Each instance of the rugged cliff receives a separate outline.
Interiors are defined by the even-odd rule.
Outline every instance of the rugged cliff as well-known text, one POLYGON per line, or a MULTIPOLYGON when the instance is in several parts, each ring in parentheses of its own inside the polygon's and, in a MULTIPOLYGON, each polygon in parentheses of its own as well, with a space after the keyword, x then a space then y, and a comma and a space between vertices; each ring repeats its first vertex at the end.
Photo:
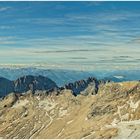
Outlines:
MULTIPOLYGON (((89 94, 79 94, 76 96, 73 95, 73 91, 69 89, 65 89, 59 90, 59 94, 57 90, 50 92, 50 94, 46 94, 42 93, 33 95, 28 93, 23 95, 14 93, 7 96, 0 101, 0 137, 3 138, 140 138, 140 82, 127 82, 115 83, 111 82, 107 83, 100 83, 98 86, 98 91, 95 95, 89 94)), ((89 93, 90 91, 89 84, 87 87, 89 93)))

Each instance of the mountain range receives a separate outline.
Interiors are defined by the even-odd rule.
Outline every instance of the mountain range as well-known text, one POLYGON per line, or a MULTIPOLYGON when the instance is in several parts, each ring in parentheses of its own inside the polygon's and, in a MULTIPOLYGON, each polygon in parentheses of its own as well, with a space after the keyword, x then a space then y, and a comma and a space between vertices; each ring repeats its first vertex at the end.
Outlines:
POLYGON ((99 81, 110 81, 119 82, 128 81, 139 80, 140 78, 139 74, 140 70, 126 71, 109 71, 111 72, 105 71, 96 71, 92 72, 86 71, 82 71, 62 70, 45 69, 31 68, 0 68, 0 76, 1 74, 0 81, 0 97, 4 96, 12 92, 19 93, 27 92, 28 90, 32 90, 33 93, 36 90, 49 90, 60 87, 62 88, 71 89, 75 95, 79 94, 82 91, 90 84, 92 80, 93 80, 96 86, 96 90, 98 88, 97 84, 98 86, 99 81), (98 80, 95 79, 98 78, 98 80), (87 78, 90 77, 89 79, 87 78), (92 77, 97 77, 95 78, 92 77))
MULTIPOLYGON (((68 84, 61 88, 57 88, 56 84, 47 78, 27 76, 26 77, 22 77, 17 80, 18 85, 22 84, 27 87, 26 80, 28 79, 32 80, 28 83, 35 83, 34 87, 39 87, 35 84, 41 80, 39 79, 44 79, 44 81, 52 83, 50 86, 42 85, 42 88, 47 87, 47 89, 51 88, 52 86, 56 87, 55 90, 51 90, 47 92, 43 90, 35 90, 33 94, 31 90, 20 94, 18 93, 11 93, 4 97, 0 99, 0 138, 21 139, 78 139, 101 139, 106 139, 110 138, 125 139, 129 138, 133 139, 135 138, 139 139, 140 137, 140 95, 140 81, 122 82, 114 82, 100 81, 95 78, 90 77, 86 80, 82 80, 72 83, 68 84)), ((24 88, 21 86, 24 92, 28 88, 24 88)))
MULTIPOLYGON (((121 75, 107 76, 102 79, 100 79, 90 76, 90 77, 72 82, 66 83, 64 85, 60 86, 63 82, 61 80, 60 85, 49 77, 40 75, 27 75, 19 77, 14 80, 9 80, 3 77, 0 78, 0 138, 21 139, 52 139, 87 139, 100 138, 104 139, 109 138, 119 138, 117 139, 126 138, 140 138, 139 131, 140 133, 140 81, 124 81, 127 79, 121 72, 121 75)), ((60 73, 63 75, 59 78, 63 78, 64 73, 60 73)), ((81 71, 81 76, 83 74, 81 71)), ((71 73, 71 71, 70 74, 75 75, 71 73)))
POLYGON ((41 75, 45 77, 47 77, 53 80, 59 86, 63 86, 66 84, 72 83, 81 79, 86 79, 89 77, 96 77, 97 79, 101 79, 110 80, 116 82, 128 81, 139 80, 140 78, 140 74, 139 76, 140 70, 115 70, 109 71, 109 70, 91 71, 80 71, 70 70, 52 69, 48 69, 42 68, 42 69, 30 67, 20 68, 13 68, 7 67, 9 68, 2 68, 1 66, 0 71, 0 77, 3 77, 10 80, 15 80, 24 75, 30 75, 37 76, 41 75))
MULTIPOLYGON (((55 90, 60 91, 64 89, 68 89, 72 91, 74 96, 76 96, 82 92, 90 85, 92 86, 90 87, 94 87, 94 91, 91 92, 95 92, 92 94, 96 94, 98 90, 98 86, 101 81, 102 80, 97 80, 96 78, 90 77, 86 80, 79 80, 72 83, 67 84, 61 87, 58 87, 56 83, 50 79, 46 77, 42 76, 35 76, 27 75, 25 76, 20 77, 17 79, 12 81, 2 77, 0 79, 0 97, 2 97, 8 95, 8 94, 13 92, 14 93, 23 93, 28 91, 32 92, 32 94, 36 93, 37 95, 37 91, 43 91, 50 92, 55 90)), ((102 81, 103 83, 103 80, 102 81)))

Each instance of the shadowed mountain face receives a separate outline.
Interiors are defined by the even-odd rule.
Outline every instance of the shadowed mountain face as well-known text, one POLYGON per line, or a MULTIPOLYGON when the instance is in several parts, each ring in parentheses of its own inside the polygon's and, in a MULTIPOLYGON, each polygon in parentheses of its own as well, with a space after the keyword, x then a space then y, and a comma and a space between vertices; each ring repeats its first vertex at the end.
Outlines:
MULTIPOLYGON (((96 78, 89 77, 87 80, 83 80, 77 81, 73 83, 68 83, 70 84, 63 86, 67 89, 68 89, 72 90, 74 95, 78 95, 79 94, 83 91, 85 91, 85 89, 87 89, 89 85, 93 87, 94 89, 92 92, 92 94, 96 94, 98 92, 98 88, 99 82, 96 78)), ((84 94, 86 94, 85 92, 84 94)))
POLYGON ((14 91, 14 83, 11 81, 5 78, 2 78, 1 76, 0 81, 0 97, 7 95, 9 93, 10 93, 14 91))
POLYGON ((3 78, 0 79, 0 95, 1 97, 6 95, 12 92, 17 93, 23 93, 28 91, 31 90, 33 94, 34 93, 38 90, 42 90, 47 92, 55 89, 55 88, 60 90, 64 89, 68 89, 72 91, 75 96, 82 93, 83 94, 87 94, 87 89, 88 91, 90 87, 90 93, 92 94, 96 94, 98 91, 98 87, 101 81, 99 81, 95 78, 90 77, 86 80, 81 80, 73 82, 75 83, 70 83, 62 87, 58 88, 58 87, 55 82, 54 82, 50 79, 46 77, 40 76, 33 76, 29 75, 21 77, 14 81, 11 81, 7 79, 3 78))
POLYGON ((21 77, 14 81, 10 81, 10 80, 4 78, 0 78, 0 95, 1 97, 6 95, 12 92, 19 93, 20 93, 26 92, 30 90, 34 93, 37 90, 44 90, 48 91, 54 89, 54 88, 58 88, 55 82, 54 82, 50 79, 46 77, 40 76, 33 76, 29 75, 27 76, 21 77))
MULTIPOLYGON (((116 83, 112 82, 104 83, 100 83, 98 86, 98 91, 96 95, 90 94, 93 90, 90 83, 85 90, 87 94, 83 94, 83 91, 79 90, 81 94, 74 96, 73 91, 69 89, 65 89, 53 91, 49 92, 52 94, 44 94, 42 90, 40 95, 34 93, 31 97, 29 94, 18 94, 12 93, 0 100, 0 138, 31 139, 29 138, 40 139, 66 139, 71 138, 75 139, 80 138, 84 139, 103 138, 101 139, 112 138, 125 139, 129 138, 133 139, 135 138, 139 139, 140 125, 140 81, 136 81, 132 82, 122 82, 116 83), (58 92, 58 95, 53 93, 58 92)), ((85 85, 86 81, 81 81, 78 86, 81 85, 85 85)))
POLYGON ((57 88, 57 86, 55 82, 48 78, 41 76, 33 76, 30 75, 26 76, 19 78, 15 81, 14 82, 15 88, 15 92, 18 93, 26 92, 26 91, 30 90, 34 92, 36 91, 34 90, 50 90, 54 88, 57 88))

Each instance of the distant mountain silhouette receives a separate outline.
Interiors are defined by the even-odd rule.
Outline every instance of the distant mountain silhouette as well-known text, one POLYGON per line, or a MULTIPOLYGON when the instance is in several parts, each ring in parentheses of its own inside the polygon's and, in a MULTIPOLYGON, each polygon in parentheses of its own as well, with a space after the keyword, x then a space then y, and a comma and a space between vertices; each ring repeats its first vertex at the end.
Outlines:
POLYGON ((13 81, 11 81, 5 78, 1 77, 0 78, 0 97, 7 95, 9 93, 13 92, 14 90, 14 85, 13 81))
POLYGON ((31 93, 35 93, 36 90, 44 90, 49 92, 55 89, 59 89, 59 91, 63 90, 64 89, 70 89, 73 93, 75 96, 81 93, 84 94, 86 94, 86 90, 88 90, 90 86, 90 91, 92 91, 92 93, 90 94, 96 94, 98 90, 98 86, 100 82, 96 78, 90 77, 86 80, 81 79, 83 80, 76 81, 72 83, 66 84, 66 85, 62 87, 58 87, 55 82, 48 78, 43 76, 36 76, 28 75, 18 78, 17 80, 11 81, 5 78, 0 77, 0 97, 4 96, 12 92, 17 93, 23 93, 29 91, 29 90, 33 92, 31 93), (92 87, 92 90, 91 89, 92 87))
POLYGON ((69 89, 72 90, 73 94, 75 95, 79 94, 85 90, 87 88, 88 88, 89 84, 90 85, 94 88, 93 89, 92 93, 93 92, 92 94, 96 94, 98 90, 99 81, 95 78, 91 77, 90 77, 86 80, 80 80, 73 83, 70 83, 64 86, 65 89, 69 89))
POLYGON ((40 76, 34 76, 29 75, 21 77, 14 81, 11 81, 5 78, 0 77, 0 97, 4 96, 12 92, 18 93, 22 93, 27 91, 30 90, 33 92, 35 92, 35 90, 44 90, 48 91, 58 87, 55 82, 50 79, 46 77, 40 76))
POLYGON ((47 77, 54 81, 60 87, 66 85, 64 84, 74 83, 74 82, 79 80, 80 79, 85 79, 89 77, 96 77, 97 79, 101 79, 110 80, 116 82, 127 81, 131 81, 140 80, 140 70, 112 70, 92 71, 79 71, 73 70, 55 69, 48 69, 44 68, 44 69, 30 67, 20 68, 2 68, 1 66, 0 71, 0 77, 2 77, 6 78, 10 80, 15 80, 24 75, 30 75, 37 76, 41 75, 45 77, 47 77), (121 78, 117 76, 119 76, 124 76, 121 78))
POLYGON ((21 92, 19 93, 25 92, 29 90, 33 91, 34 92, 36 90, 50 90, 54 88, 57 88, 57 86, 55 82, 50 79, 46 77, 40 76, 34 76, 29 75, 21 77, 14 81, 14 89, 16 93, 21 92))

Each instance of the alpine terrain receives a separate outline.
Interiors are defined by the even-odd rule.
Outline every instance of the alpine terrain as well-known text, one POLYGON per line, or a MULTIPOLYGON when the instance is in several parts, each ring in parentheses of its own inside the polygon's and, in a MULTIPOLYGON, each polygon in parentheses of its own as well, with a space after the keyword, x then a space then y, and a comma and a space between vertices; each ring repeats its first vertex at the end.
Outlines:
POLYGON ((58 87, 51 79, 41 76, 36 77, 32 76, 24 76, 14 81, 10 81, 6 79, 2 79, 3 82, 0 85, 7 90, 1 90, 0 109, 0 138, 10 138, 27 139, 31 138, 38 139, 48 139, 55 138, 64 139, 78 138, 82 139, 97 138, 140 138, 140 81, 122 82, 117 83, 108 81, 100 80, 91 77, 86 80, 82 80, 70 83, 62 87, 58 87))

